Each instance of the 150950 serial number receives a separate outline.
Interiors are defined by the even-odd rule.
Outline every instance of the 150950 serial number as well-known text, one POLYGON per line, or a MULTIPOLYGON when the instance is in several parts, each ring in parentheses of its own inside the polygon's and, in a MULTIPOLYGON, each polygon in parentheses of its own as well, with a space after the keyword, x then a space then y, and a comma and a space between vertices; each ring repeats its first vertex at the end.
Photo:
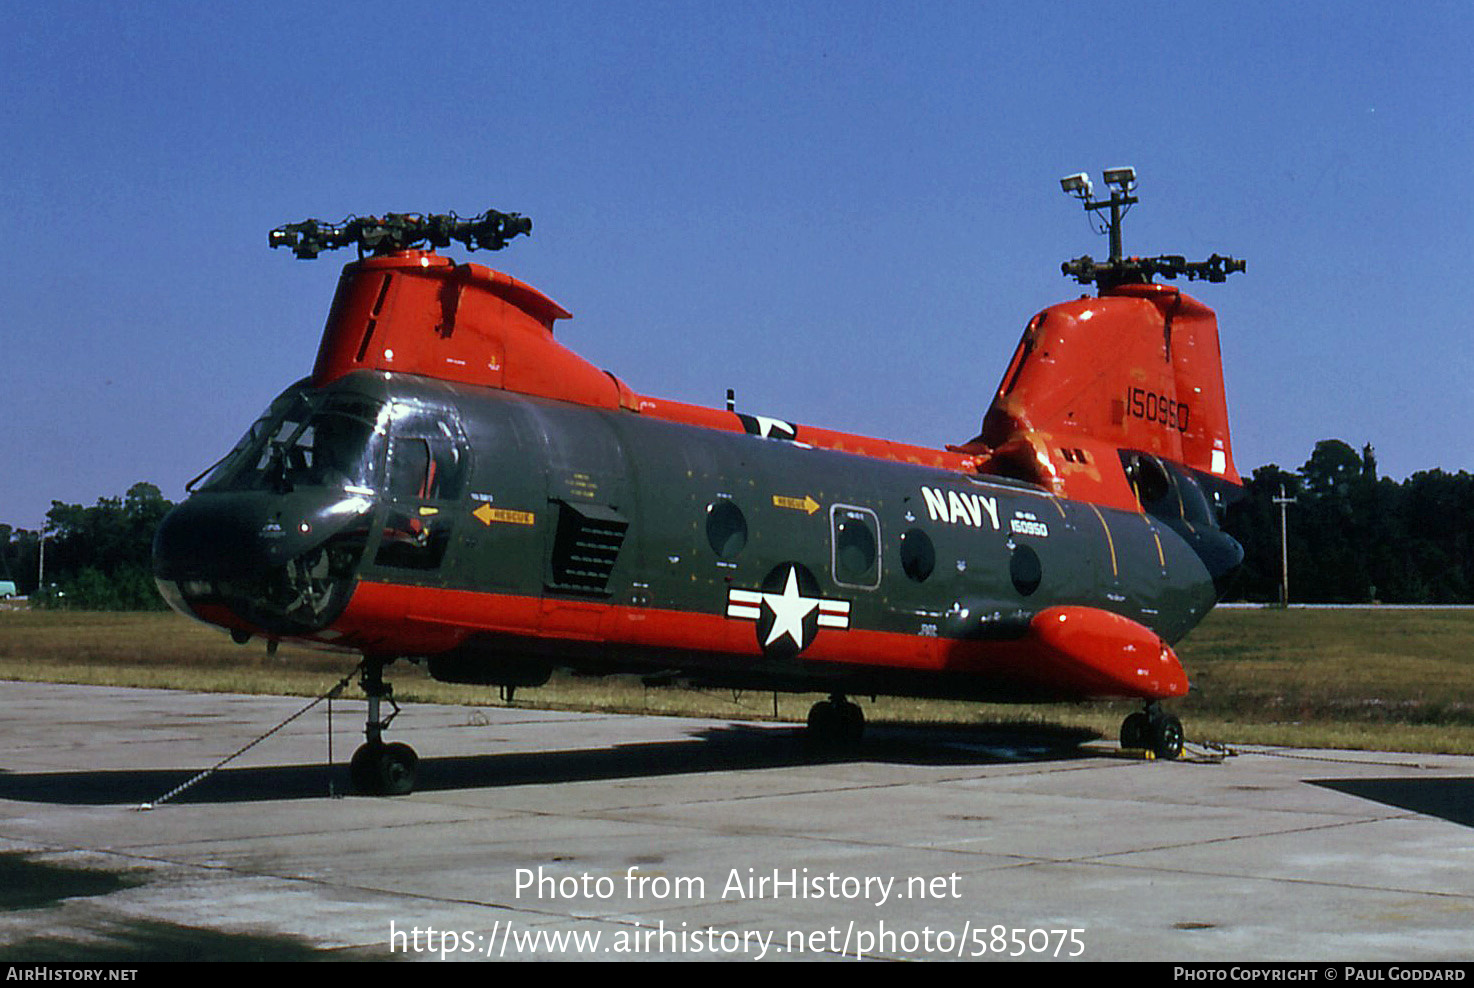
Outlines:
POLYGON ((1184 432, 1189 428, 1190 410, 1188 403, 1172 401, 1168 396, 1156 394, 1141 387, 1129 387, 1126 393, 1125 409, 1128 415, 1184 432))

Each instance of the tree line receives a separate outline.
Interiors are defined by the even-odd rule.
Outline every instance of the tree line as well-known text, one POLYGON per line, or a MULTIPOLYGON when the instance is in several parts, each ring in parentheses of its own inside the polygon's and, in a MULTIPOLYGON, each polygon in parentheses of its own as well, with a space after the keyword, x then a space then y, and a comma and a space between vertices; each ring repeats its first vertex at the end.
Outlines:
POLYGON ((1295 499, 1285 506, 1290 602, 1313 603, 1474 603, 1474 475, 1461 471, 1454 475, 1439 469, 1418 472, 1401 482, 1377 475, 1375 452, 1369 444, 1359 453, 1340 439, 1318 442, 1309 460, 1293 474, 1272 464, 1256 469, 1246 483, 1245 496, 1228 510, 1224 528, 1244 546, 1246 558, 1235 595, 1250 601, 1277 602, 1281 578, 1280 496, 1295 499))
MULTIPOLYGON (((1322 440, 1304 465, 1292 472, 1272 464, 1257 468, 1246 481, 1244 495, 1227 509, 1223 527, 1245 548, 1245 565, 1228 598, 1270 603, 1279 600, 1281 579, 1280 497, 1294 499, 1285 505, 1290 601, 1310 603, 1474 603, 1474 474, 1423 470, 1400 482, 1377 476, 1375 454, 1369 444, 1359 452, 1340 440, 1322 440)), ((0 579, 10 579, 37 604, 104 610, 163 609, 149 569, 153 531, 173 506, 152 483, 137 483, 123 497, 103 498, 90 507, 54 501, 45 526, 45 587, 37 587, 42 534, 0 524, 0 579)))
POLYGON ((152 483, 136 483, 122 497, 102 498, 92 507, 53 501, 43 532, 19 530, 0 523, 0 578, 13 580, 20 594, 30 596, 33 605, 94 610, 158 610, 166 608, 152 578, 151 553, 154 530, 173 506, 152 483))

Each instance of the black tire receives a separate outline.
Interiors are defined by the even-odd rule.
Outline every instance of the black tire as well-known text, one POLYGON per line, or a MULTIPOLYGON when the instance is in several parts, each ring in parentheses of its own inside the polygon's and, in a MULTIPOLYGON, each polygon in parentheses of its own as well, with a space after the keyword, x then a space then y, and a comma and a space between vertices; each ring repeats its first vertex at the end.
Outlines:
POLYGON ((1141 749, 1151 747, 1150 743, 1152 735, 1151 721, 1145 713, 1137 712, 1126 717, 1122 724, 1120 734, 1120 743, 1122 748, 1141 749))
POLYGON ((1182 753, 1185 739, 1182 724, 1177 717, 1169 714, 1161 717, 1152 724, 1151 746, 1157 758, 1168 760, 1177 759, 1182 753))
POLYGON ((811 707, 807 720, 805 740, 815 747, 829 748, 837 744, 840 739, 843 727, 841 710, 831 701, 818 701, 811 707))
POLYGON ((417 776, 418 756, 408 744, 397 743, 365 743, 358 748, 350 761, 350 779, 355 792, 366 795, 406 795, 413 791, 417 776))
POLYGON ((384 746, 378 765, 381 794, 393 796, 409 794, 414 790, 417 774, 418 756, 408 744, 396 742, 384 746))
POLYGON ((808 718, 805 740, 815 749, 830 751, 848 747, 857 744, 863 736, 865 725, 863 710, 857 705, 847 700, 836 700, 817 701, 811 708, 808 718))
POLYGON ((350 781, 354 791, 364 795, 380 795, 380 782, 378 766, 383 746, 382 743, 375 744, 365 743, 356 750, 350 762, 350 781))

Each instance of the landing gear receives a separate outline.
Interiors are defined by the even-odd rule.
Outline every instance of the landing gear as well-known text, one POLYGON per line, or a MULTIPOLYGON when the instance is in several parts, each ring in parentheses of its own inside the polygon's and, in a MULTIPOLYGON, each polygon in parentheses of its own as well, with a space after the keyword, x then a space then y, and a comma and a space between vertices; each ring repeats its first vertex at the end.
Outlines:
POLYGON ((808 714, 806 739, 817 746, 829 748, 851 745, 859 742, 864 732, 864 717, 862 709, 857 705, 847 700, 843 694, 835 693, 827 700, 815 703, 808 714))
POLYGON ((359 684, 368 698, 368 709, 365 730, 366 742, 357 749, 350 762, 350 779, 356 791, 369 795, 403 795, 412 792, 415 783, 418 757, 409 745, 399 742, 385 744, 382 738, 383 732, 399 713, 399 708, 392 697, 392 687, 384 682, 382 674, 387 660, 365 658, 359 684), (393 711, 381 720, 381 703, 387 700, 393 711))
POLYGON ((405 795, 413 790, 418 760, 417 755, 409 745, 398 742, 387 744, 380 742, 367 742, 356 751, 350 763, 350 777, 355 790, 366 795, 405 795))
POLYGON ((1156 701, 1147 704, 1145 710, 1131 714, 1123 722, 1120 734, 1121 748, 1146 749, 1151 750, 1157 758, 1169 760, 1178 758, 1183 753, 1184 735, 1182 724, 1177 717, 1165 712, 1156 701))

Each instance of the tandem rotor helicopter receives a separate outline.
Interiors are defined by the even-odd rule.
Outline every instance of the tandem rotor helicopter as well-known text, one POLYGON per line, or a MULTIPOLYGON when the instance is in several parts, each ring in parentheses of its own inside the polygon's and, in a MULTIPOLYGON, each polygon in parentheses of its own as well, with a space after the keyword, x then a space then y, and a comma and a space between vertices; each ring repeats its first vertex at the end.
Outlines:
POLYGON ((1110 235, 1109 259, 1074 258, 1061 270, 1098 293, 1048 307, 1030 318, 974 439, 940 450, 851 435, 759 415, 650 398, 560 345, 552 328, 570 314, 536 289, 494 269, 441 256, 439 248, 499 249, 532 227, 521 215, 388 214, 329 225, 310 220, 272 230, 269 243, 304 258, 353 245, 360 257, 344 267, 311 375, 285 391, 158 528, 153 571, 174 609, 246 639, 288 640, 361 653, 368 722, 350 772, 359 791, 398 795, 413 790, 418 756, 383 736, 398 710, 383 670, 398 659, 423 662, 436 680, 516 688, 540 686, 559 667, 585 674, 637 674, 662 683, 829 694, 810 711, 807 733, 833 745, 859 739, 864 715, 849 696, 878 694, 1011 702, 1130 698, 1143 704, 1122 723, 1121 743, 1177 758, 1184 729, 1161 702, 1187 693, 1189 681, 1171 646, 1204 618, 1243 559, 1241 547, 1219 527, 1221 512, 1242 488, 1232 457, 1215 313, 1162 279, 1221 281, 1244 261, 1123 256, 1120 220, 1136 200, 1133 169, 1105 171, 1110 197, 1097 200, 1084 173, 1061 181, 1110 235))

